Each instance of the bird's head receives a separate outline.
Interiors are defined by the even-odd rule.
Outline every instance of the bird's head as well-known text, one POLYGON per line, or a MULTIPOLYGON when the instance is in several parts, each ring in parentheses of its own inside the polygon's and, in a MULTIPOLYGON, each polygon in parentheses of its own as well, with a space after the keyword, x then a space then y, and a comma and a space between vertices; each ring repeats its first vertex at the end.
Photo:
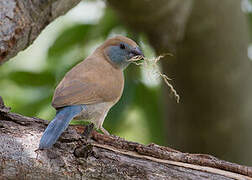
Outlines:
POLYGON ((116 36, 114 37, 109 39, 105 41, 105 42, 102 46, 103 52, 106 58, 116 67, 121 69, 125 69, 130 63, 130 59, 136 56, 144 56, 138 45, 132 40, 126 37, 122 36, 116 36))

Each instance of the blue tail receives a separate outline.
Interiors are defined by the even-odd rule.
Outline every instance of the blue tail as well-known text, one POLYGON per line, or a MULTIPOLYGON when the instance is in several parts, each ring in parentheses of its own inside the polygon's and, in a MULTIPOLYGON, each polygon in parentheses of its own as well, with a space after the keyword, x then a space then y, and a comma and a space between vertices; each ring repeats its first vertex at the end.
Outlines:
POLYGON ((51 148, 54 143, 56 142, 59 137, 68 126, 71 120, 82 111, 85 107, 85 105, 74 105, 72 106, 67 106, 57 111, 55 118, 53 119, 47 127, 40 141, 39 148, 40 149, 46 149, 51 148))

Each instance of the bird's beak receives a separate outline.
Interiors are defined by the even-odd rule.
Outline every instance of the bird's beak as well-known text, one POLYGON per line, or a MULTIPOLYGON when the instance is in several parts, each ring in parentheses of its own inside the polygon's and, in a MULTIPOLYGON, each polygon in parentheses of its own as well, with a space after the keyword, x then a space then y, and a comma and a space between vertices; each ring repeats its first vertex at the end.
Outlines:
POLYGON ((134 56, 139 56, 144 57, 144 55, 140 49, 139 47, 134 47, 136 48, 132 48, 130 51, 130 54, 131 58, 136 57, 134 56))

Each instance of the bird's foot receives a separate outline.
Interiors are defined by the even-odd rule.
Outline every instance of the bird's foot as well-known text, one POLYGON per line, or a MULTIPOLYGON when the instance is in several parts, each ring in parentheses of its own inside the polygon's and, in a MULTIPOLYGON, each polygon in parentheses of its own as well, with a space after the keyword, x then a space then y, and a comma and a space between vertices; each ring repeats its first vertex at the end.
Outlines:
POLYGON ((86 140, 90 138, 88 137, 90 137, 92 132, 94 128, 94 124, 92 123, 86 126, 85 127, 84 131, 82 135, 84 136, 86 140))
POLYGON ((104 134, 108 136, 111 134, 105 129, 106 128, 100 127, 100 129, 103 133, 104 134))
POLYGON ((92 142, 89 142, 90 137, 94 128, 94 124, 92 123, 90 124, 86 126, 85 125, 84 132, 83 131, 82 136, 85 138, 81 139, 82 144, 79 147, 78 145, 74 151, 74 155, 77 157, 81 157, 86 158, 92 154, 93 154, 93 147, 91 143, 92 142))

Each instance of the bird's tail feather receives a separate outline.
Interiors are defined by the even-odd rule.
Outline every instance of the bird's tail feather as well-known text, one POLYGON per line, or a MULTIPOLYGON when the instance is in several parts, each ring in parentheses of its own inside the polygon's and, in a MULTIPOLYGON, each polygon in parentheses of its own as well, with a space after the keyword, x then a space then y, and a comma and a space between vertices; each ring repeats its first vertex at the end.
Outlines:
POLYGON ((56 142, 59 137, 68 126, 71 120, 82 111, 85 107, 85 105, 75 105, 73 106, 68 106, 61 109, 57 111, 55 118, 50 122, 45 131, 40 141, 39 148, 40 149, 47 149, 51 147, 56 142))

